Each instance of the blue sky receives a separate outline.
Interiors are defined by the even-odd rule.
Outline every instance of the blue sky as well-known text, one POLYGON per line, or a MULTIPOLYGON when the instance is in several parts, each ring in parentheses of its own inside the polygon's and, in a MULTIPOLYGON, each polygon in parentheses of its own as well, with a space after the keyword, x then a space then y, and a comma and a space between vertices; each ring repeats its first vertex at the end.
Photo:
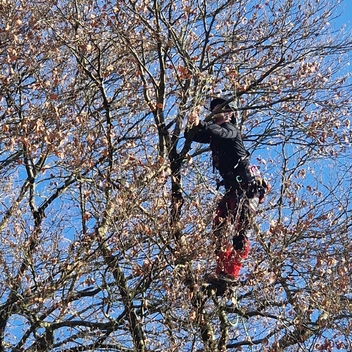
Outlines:
POLYGON ((341 23, 341 25, 344 23, 348 24, 349 28, 351 28, 352 30, 352 0, 344 0, 342 4, 340 6, 342 12, 343 10, 343 13, 339 19, 338 20, 339 23, 341 23))

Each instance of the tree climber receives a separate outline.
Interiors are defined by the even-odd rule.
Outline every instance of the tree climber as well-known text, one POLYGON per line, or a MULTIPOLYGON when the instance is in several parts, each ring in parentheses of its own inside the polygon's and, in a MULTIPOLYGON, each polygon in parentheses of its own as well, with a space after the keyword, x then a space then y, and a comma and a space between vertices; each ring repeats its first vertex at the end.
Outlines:
POLYGON ((210 109, 213 114, 213 121, 200 121, 198 111, 192 112, 188 117, 189 127, 185 133, 185 137, 191 136, 192 140, 201 143, 209 143, 212 154, 214 168, 218 170, 223 179, 218 186, 224 185, 225 189, 225 194, 218 204, 213 224, 215 239, 215 252, 217 256, 216 273, 211 281, 226 283, 230 284, 237 280, 242 265, 242 261, 247 258, 250 247, 248 236, 251 226, 251 219, 256 213, 258 204, 263 201, 265 194, 269 187, 256 168, 250 165, 249 152, 245 149, 240 132, 236 126, 236 120, 233 112, 228 105, 224 106, 227 100, 220 98, 216 98, 211 101, 210 109), (235 229, 231 245, 226 238, 226 230, 229 224, 235 229))

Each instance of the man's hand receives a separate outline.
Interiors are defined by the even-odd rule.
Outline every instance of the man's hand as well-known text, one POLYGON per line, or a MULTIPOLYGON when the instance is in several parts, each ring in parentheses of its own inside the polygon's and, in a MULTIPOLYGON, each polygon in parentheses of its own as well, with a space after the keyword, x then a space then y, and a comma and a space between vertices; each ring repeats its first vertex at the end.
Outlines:
POLYGON ((197 106, 199 107, 194 108, 189 114, 187 118, 188 119, 188 123, 193 126, 198 126, 199 122, 199 115, 201 108, 201 107, 197 106))

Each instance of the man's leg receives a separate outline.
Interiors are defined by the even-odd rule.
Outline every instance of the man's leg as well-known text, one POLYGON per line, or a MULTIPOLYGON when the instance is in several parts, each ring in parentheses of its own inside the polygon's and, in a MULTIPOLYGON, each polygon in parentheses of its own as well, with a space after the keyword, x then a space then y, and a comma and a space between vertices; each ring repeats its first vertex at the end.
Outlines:
POLYGON ((215 253, 217 254, 222 250, 224 237, 224 231, 226 231, 226 223, 228 219, 229 211, 229 204, 230 196, 227 192, 217 205, 216 214, 213 221, 213 232, 215 239, 215 253))
POLYGON ((229 197, 227 202, 228 210, 228 219, 234 224, 235 231, 231 245, 228 241, 222 249, 217 255, 217 264, 216 273, 221 274, 234 280, 238 278, 240 270, 242 267, 242 261, 248 257, 250 247, 250 243, 248 237, 248 232, 251 228, 251 220, 254 215, 249 206, 248 200, 245 195, 235 190, 229 197))
POLYGON ((228 192, 219 204, 220 213, 222 214, 222 222, 218 226, 217 241, 216 250, 215 252, 217 256, 216 263, 217 261, 216 273, 221 275, 227 278, 232 281, 237 279, 239 270, 240 268, 240 264, 236 258, 237 257, 232 245, 227 238, 229 238, 228 234, 224 233, 227 229, 226 226, 226 222, 233 222, 234 217, 236 216, 238 200, 238 196, 237 191, 233 190, 233 191, 228 192))

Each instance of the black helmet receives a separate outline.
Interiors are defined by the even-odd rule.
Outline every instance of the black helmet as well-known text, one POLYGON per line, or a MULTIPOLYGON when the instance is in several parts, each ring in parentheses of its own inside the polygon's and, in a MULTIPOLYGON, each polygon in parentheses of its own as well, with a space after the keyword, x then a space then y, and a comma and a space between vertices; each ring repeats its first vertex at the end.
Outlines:
MULTIPOLYGON (((218 105, 220 105, 227 101, 226 100, 222 98, 216 98, 212 100, 210 104, 210 109, 212 112, 214 108, 218 105)), ((226 104, 225 108, 227 109, 229 108, 226 104)))

